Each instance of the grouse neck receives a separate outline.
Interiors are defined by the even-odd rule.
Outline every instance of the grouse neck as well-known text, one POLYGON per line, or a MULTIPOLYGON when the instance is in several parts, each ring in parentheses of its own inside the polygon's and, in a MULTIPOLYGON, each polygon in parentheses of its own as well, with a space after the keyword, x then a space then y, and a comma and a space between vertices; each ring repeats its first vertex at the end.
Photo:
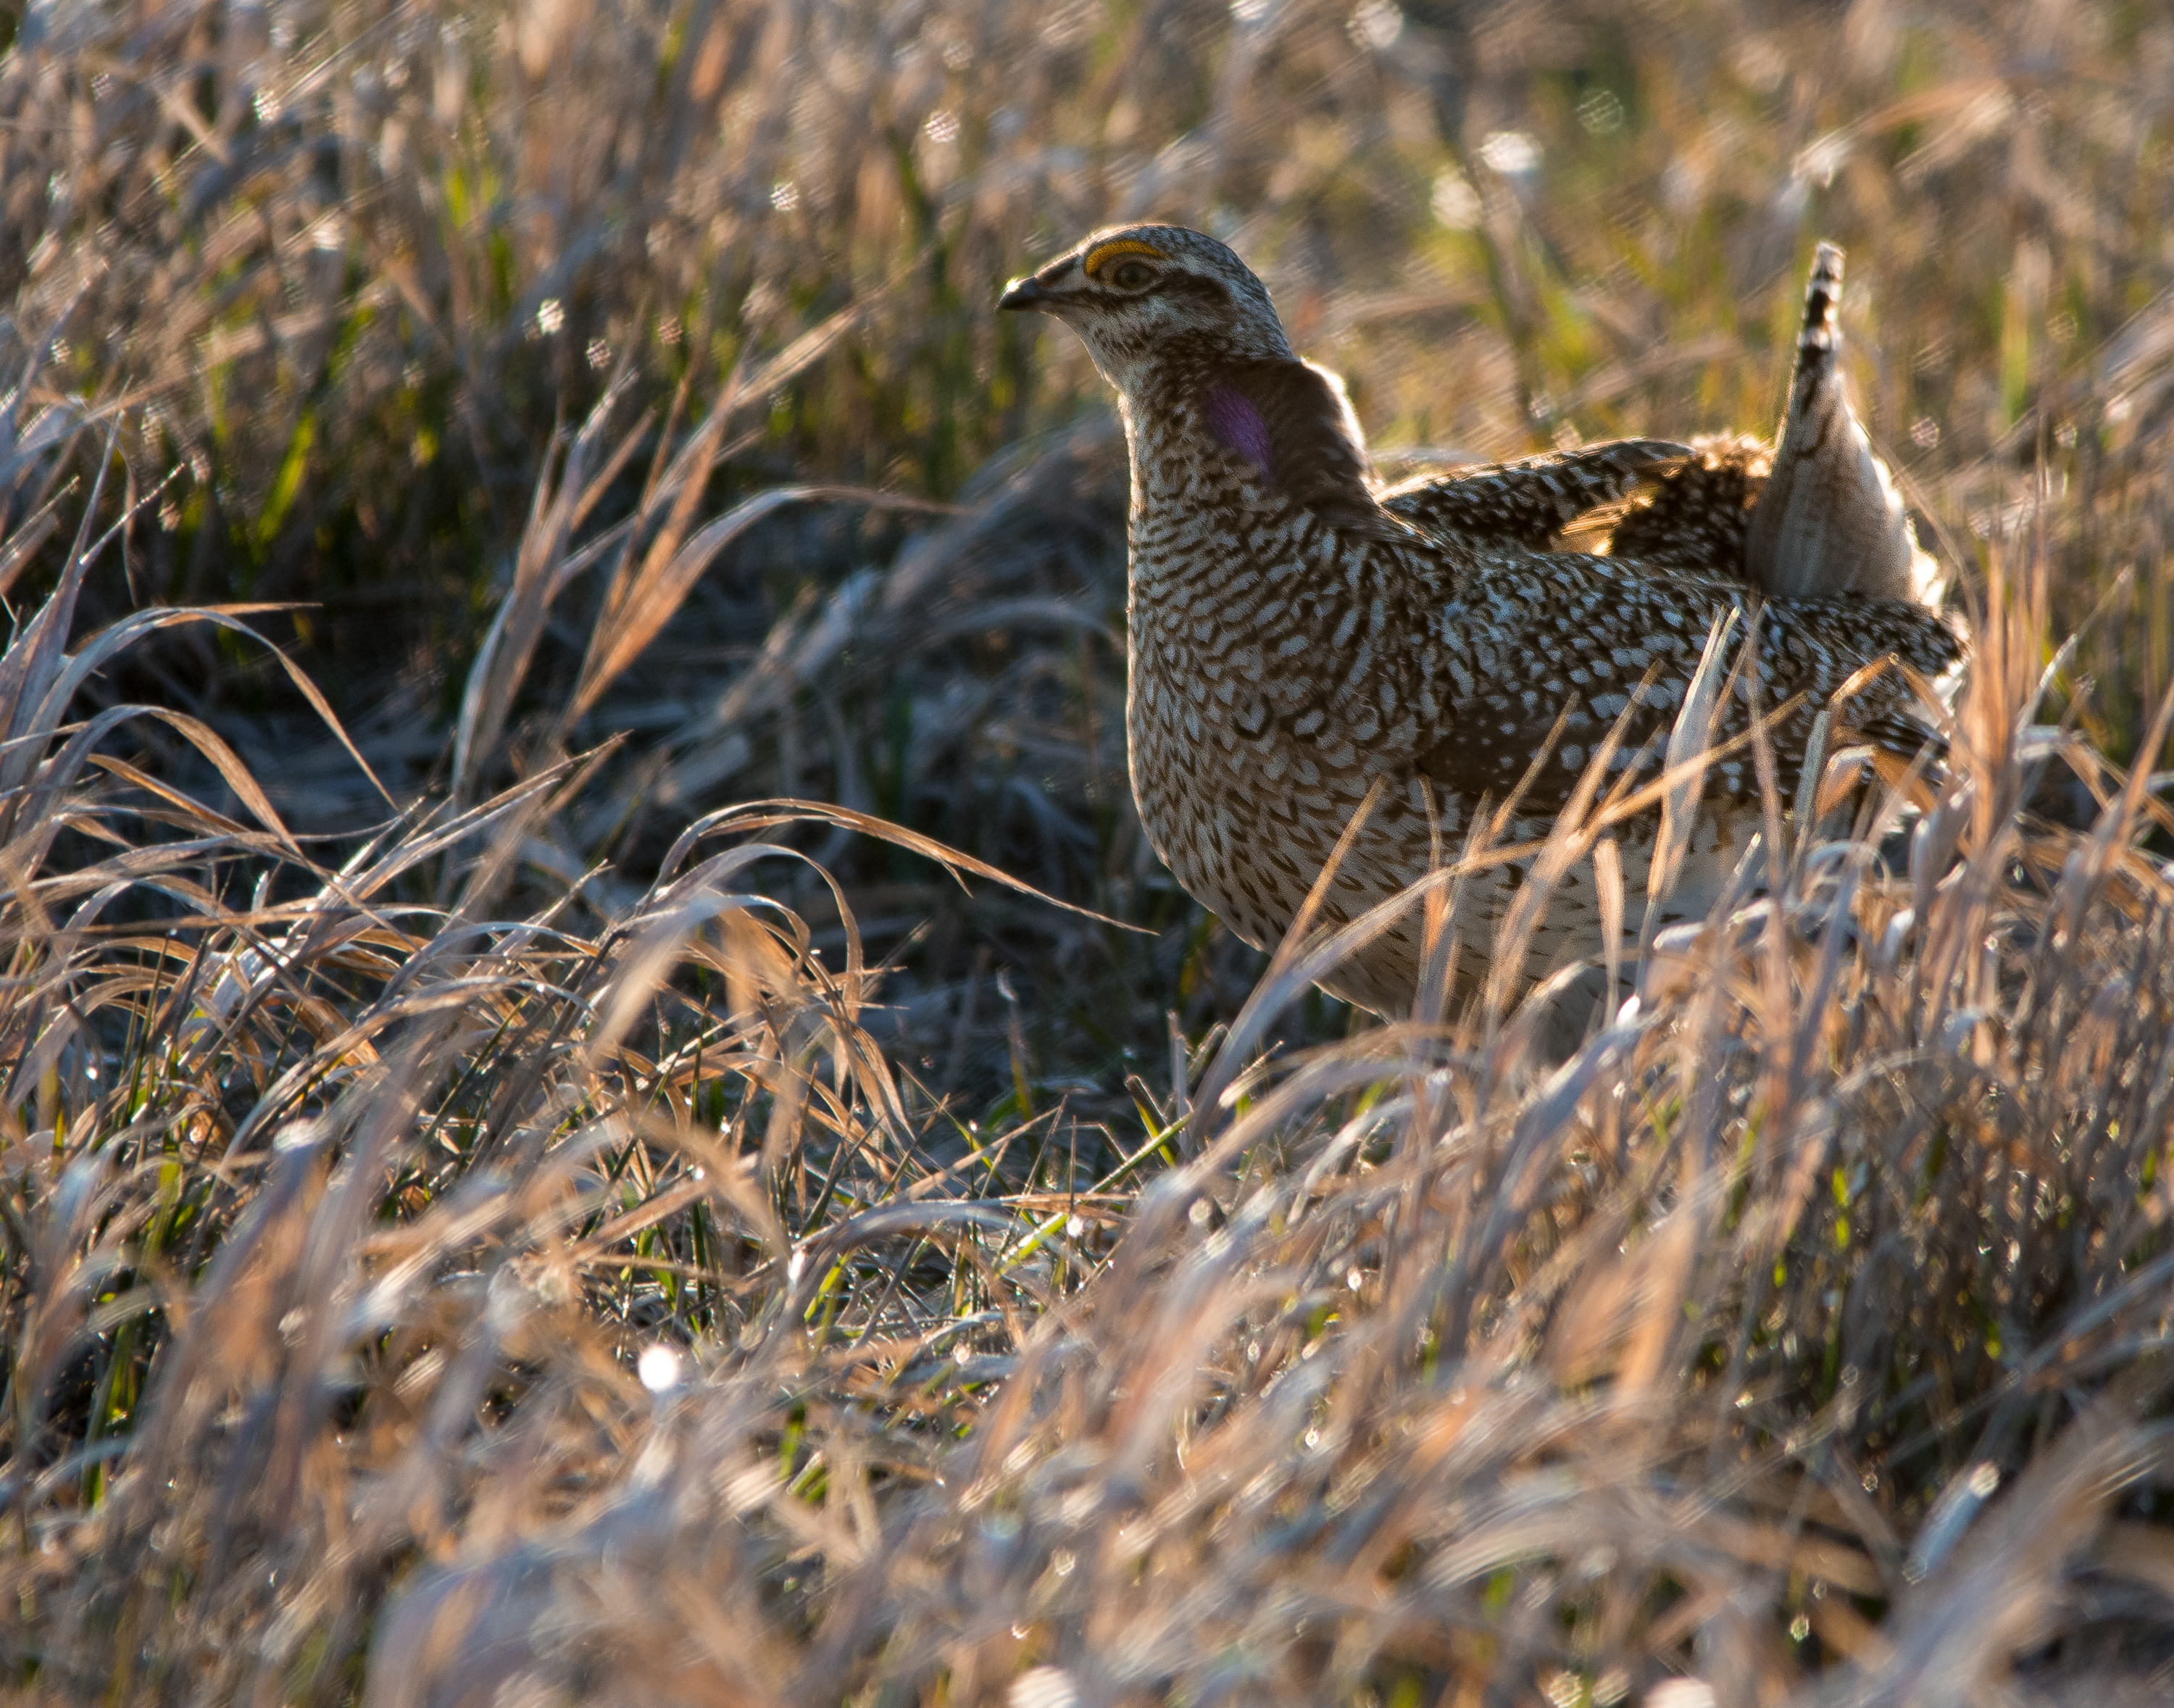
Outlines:
POLYGON ((1374 526, 1387 520, 1376 499, 1363 441, 1339 382, 1324 370, 1295 358, 1174 361, 1155 365, 1122 400, 1133 465, 1135 508, 1167 500, 1195 505, 1205 500, 1279 511, 1295 505, 1331 527, 1374 526))

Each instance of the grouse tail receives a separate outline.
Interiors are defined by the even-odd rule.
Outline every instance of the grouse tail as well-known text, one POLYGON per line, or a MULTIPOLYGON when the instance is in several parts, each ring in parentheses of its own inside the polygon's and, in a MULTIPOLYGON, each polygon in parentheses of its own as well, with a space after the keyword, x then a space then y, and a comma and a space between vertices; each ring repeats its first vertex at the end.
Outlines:
POLYGON ((1746 578, 1771 597, 1791 599, 1843 598, 1926 600, 1933 564, 1919 549, 1887 468, 1879 458, 1848 400, 1841 370, 1838 316, 1843 278, 1843 251, 1823 241, 1815 251, 1787 402, 1770 475, 1755 504, 1746 543, 1746 578))

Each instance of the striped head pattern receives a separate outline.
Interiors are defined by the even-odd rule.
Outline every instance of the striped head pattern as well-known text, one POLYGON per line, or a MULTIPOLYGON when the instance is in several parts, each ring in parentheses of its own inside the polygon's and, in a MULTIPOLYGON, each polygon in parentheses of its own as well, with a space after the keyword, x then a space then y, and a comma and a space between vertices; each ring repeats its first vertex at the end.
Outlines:
POLYGON ((1035 273, 1014 281, 998 301, 1000 308, 1048 312, 1079 334, 1101 372, 1122 395, 1134 397, 1160 361, 1176 355, 1195 366, 1291 359, 1291 350, 1265 286, 1229 247, 1210 236, 1188 229, 1166 225, 1133 225, 1097 232, 1035 273))

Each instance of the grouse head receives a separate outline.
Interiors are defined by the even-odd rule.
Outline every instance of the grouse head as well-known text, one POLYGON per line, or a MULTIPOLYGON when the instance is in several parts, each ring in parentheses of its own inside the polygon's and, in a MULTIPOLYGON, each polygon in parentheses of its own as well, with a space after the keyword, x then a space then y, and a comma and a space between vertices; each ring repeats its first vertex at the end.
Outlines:
POLYGON ((1122 393, 1133 395, 1149 367, 1175 356, 1197 365, 1292 359, 1292 352, 1265 287, 1230 248, 1214 239, 1184 227, 1137 224, 1100 231, 1035 273, 1014 281, 999 300, 1000 309, 1037 311, 1056 316, 1080 336, 1103 376, 1122 393))
POLYGON ((1100 231, 1035 273, 1012 282, 998 306, 1052 313, 1079 334, 1101 372, 1126 401, 1129 428, 1143 412, 1228 462, 1260 493, 1305 505, 1333 524, 1397 531, 1375 500, 1364 441, 1341 383, 1333 375, 1295 358, 1264 285, 1230 248, 1204 234, 1175 225, 1136 225, 1100 231))

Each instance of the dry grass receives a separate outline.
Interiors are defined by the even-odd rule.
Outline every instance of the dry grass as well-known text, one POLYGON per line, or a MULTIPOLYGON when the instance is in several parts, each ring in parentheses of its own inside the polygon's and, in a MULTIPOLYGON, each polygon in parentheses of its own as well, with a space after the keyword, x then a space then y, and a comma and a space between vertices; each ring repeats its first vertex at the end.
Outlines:
POLYGON ((2147 7, 1757 14, 1730 5, 1614 11, 689 4, 60 6, 22 21, 0 70, 0 280, 11 329, 0 440, 0 582, 23 611, 0 666, 0 1688, 30 1702, 1659 1703, 1694 1678, 1720 1703, 2159 1701, 2174 1689, 2174 1539, 2167 1523, 2174 967, 2165 786, 2174 396, 2174 32, 2147 7), (1774 800, 1763 852, 1708 926, 1668 934, 1627 1007, 1555 1072, 1535 1060, 1531 1009, 1360 1028, 1306 986, 1311 939, 1261 968, 1169 886, 1129 814, 1120 732, 1122 468, 1081 359, 986 312, 995 281, 1094 220, 1147 210, 1219 225, 1262 261, 1307 348, 1345 365, 1377 437, 1499 453, 1555 435, 1755 424, 1772 410, 1799 255, 1817 232, 1852 244, 1853 363, 1982 622, 1950 771, 1922 816, 1774 800), (2066 767, 2079 831, 2032 815, 2066 767))

